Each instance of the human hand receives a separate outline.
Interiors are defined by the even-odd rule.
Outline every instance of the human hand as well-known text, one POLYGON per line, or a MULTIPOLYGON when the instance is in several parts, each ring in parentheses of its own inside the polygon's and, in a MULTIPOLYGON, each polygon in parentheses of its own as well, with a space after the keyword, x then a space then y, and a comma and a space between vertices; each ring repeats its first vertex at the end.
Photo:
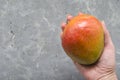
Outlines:
MULTIPOLYGON (((74 63, 77 68, 83 75, 87 80, 117 80, 117 77, 115 71, 115 62, 116 64, 115 59, 115 49, 109 33, 106 27, 104 22, 102 22, 103 27, 104 31, 104 39, 105 37, 104 44, 104 49, 100 58, 97 63, 89 66, 81 65, 76 62, 74 62, 74 63)), ((64 31, 65 26, 67 23, 63 22, 65 23, 62 23, 61 27, 63 32, 63 29, 64 31)), ((72 18, 72 16, 70 15, 67 16, 67 20, 66 22, 70 21, 72 18)), ((81 13, 77 14, 79 15, 83 14, 81 13)), ((61 36, 62 38, 62 34, 61 32, 61 36)))

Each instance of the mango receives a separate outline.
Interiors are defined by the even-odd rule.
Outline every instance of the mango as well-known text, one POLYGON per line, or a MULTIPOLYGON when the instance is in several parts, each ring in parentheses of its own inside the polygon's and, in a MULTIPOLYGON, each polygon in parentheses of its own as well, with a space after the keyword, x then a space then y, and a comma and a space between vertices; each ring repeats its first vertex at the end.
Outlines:
POLYGON ((64 31, 63 29, 62 40, 62 45, 64 50, 70 58, 74 61, 78 62, 79 64, 88 65, 92 64, 96 62, 97 62, 101 55, 104 47, 104 32, 101 22, 95 17, 91 15, 87 14, 80 14, 82 15, 78 15, 72 18, 66 25, 64 31))

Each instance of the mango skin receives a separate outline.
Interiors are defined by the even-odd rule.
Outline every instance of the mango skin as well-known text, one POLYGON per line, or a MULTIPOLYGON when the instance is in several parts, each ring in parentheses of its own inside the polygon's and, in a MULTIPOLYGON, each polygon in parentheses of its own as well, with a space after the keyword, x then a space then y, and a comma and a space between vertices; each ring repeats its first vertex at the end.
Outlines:
POLYGON ((72 18, 73 19, 69 21, 66 26, 63 32, 62 39, 62 45, 64 50, 70 58, 74 61, 78 62, 79 64, 88 65, 95 63, 100 57, 102 53, 104 46, 104 33, 103 28, 101 23, 98 19, 93 16, 86 14, 81 14, 83 15, 79 15, 72 18))

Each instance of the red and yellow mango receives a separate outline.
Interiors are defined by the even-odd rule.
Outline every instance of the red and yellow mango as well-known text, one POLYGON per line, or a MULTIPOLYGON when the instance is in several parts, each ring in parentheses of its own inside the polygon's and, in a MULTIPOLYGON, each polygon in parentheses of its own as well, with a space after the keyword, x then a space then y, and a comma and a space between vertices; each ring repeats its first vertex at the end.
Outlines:
POLYGON ((71 19, 66 25, 62 35, 62 45, 64 50, 70 58, 74 61, 78 62, 80 64, 89 65, 95 63, 99 58, 101 54, 104 47, 104 33, 103 28, 101 23, 98 19, 91 15, 86 14, 83 14, 76 16, 71 19))

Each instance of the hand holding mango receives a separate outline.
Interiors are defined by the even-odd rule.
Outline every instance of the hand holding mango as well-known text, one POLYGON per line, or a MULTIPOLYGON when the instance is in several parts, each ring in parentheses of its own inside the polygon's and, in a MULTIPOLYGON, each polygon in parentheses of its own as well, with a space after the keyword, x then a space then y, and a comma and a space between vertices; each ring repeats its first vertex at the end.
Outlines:
POLYGON ((100 57, 104 47, 104 33, 103 28, 101 23, 98 19, 91 15, 85 14, 81 14, 79 15, 78 15, 74 17, 70 20, 66 24, 61 37, 62 39, 62 45, 64 50, 70 58, 74 61, 78 62, 80 64, 89 65, 95 63, 100 57))

